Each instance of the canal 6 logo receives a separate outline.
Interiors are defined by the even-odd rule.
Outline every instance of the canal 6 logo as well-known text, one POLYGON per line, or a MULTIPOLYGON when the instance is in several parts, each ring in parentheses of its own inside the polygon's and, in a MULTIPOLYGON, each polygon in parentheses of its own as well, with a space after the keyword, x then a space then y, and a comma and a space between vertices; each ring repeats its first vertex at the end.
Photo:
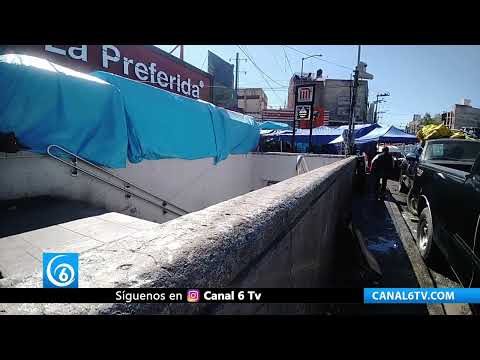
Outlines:
POLYGON ((43 288, 78 288, 78 253, 43 253, 43 288))

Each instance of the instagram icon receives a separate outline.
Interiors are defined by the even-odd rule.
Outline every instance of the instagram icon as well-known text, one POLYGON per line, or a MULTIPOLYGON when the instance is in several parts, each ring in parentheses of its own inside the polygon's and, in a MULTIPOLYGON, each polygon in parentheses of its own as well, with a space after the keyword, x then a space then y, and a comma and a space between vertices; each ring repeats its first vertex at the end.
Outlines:
POLYGON ((199 302, 200 298, 200 291, 195 289, 193 290, 188 290, 187 295, 187 302, 196 303, 194 302, 199 302))

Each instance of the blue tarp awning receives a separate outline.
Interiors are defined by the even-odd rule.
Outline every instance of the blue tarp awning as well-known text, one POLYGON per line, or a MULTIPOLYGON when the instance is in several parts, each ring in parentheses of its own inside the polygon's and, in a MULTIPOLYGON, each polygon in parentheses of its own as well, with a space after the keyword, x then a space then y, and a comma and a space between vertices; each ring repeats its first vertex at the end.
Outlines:
MULTIPOLYGON (((365 124, 355 125, 354 132, 354 137, 357 138, 361 137, 367 134, 373 130, 377 128, 381 127, 381 125, 377 123, 373 123, 375 124, 365 124)), ((345 139, 344 138, 344 134, 348 137, 348 125, 344 126, 341 126, 337 128, 343 130, 343 131, 342 135, 341 135, 332 141, 331 140, 330 144, 336 144, 343 143, 345 139)))
POLYGON ((9 54, 0 56, 0 132, 14 132, 20 144, 29 147, 33 152, 46 153, 47 145, 56 144, 82 157, 108 167, 117 168, 125 167, 127 160, 127 127, 123 99, 119 90, 112 85, 97 78, 52 63, 44 59, 24 55, 9 54))
MULTIPOLYGON (((348 130, 348 126, 342 126, 334 128, 332 127, 323 126, 312 129, 312 144, 317 145, 334 144, 343 142, 343 134, 348 130)), ((355 126, 355 137, 361 137, 375 129, 381 126, 378 124, 362 124, 355 126)), ((276 131, 271 133, 263 132, 262 135, 284 141, 291 141, 293 131, 276 131)), ((296 143, 308 143, 309 139, 310 129, 296 129, 295 138, 296 143)))
POLYGON ((128 157, 131 162, 137 163, 145 159, 152 160, 167 158, 197 159, 208 157, 214 157, 216 162, 226 159, 229 154, 242 154, 250 152, 257 147, 260 135, 260 130, 254 118, 238 113, 217 107, 210 103, 181 96, 107 72, 95 71, 93 75, 114 85, 120 90, 124 100, 128 131, 128 157))
POLYGON ((127 160, 134 163, 147 159, 151 160, 169 158, 195 159, 213 157, 216 162, 225 159, 231 154, 244 154, 256 149, 260 135, 260 129, 254 118, 220 108, 204 101, 185 97, 135 81, 105 72, 95 72, 90 75, 77 72, 44 59, 23 55, 11 54, 0 56, 0 132, 14 132, 20 143, 37 152, 45 153, 48 145, 55 144, 98 164, 114 168, 126 167, 127 160))
POLYGON ((292 128, 287 124, 278 122, 270 121, 259 122, 259 126, 261 130, 292 130, 292 128))
POLYGON ((371 142, 397 143, 414 143, 418 141, 415 135, 409 134, 393 126, 387 127, 380 127, 373 130, 367 134, 355 140, 355 143, 361 144, 371 142))
MULTIPOLYGON (((316 145, 320 145, 327 144, 332 140, 336 138, 342 134, 343 130, 335 128, 324 126, 320 126, 322 127, 312 128, 312 144, 316 145)), ((296 129, 295 134, 295 141, 297 144, 309 142, 310 129, 296 129)), ((278 132, 273 135, 266 135, 279 140, 290 142, 292 138, 293 130, 288 131, 282 131, 278 132)))

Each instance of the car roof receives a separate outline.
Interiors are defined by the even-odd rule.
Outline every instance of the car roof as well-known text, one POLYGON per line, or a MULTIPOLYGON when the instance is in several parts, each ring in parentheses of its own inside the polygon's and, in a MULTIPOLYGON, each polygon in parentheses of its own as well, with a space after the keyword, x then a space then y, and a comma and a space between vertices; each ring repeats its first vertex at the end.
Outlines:
POLYGON ((478 142, 478 140, 463 139, 445 138, 438 138, 440 139, 435 139, 427 140, 428 143, 441 142, 447 140, 453 142, 478 142))

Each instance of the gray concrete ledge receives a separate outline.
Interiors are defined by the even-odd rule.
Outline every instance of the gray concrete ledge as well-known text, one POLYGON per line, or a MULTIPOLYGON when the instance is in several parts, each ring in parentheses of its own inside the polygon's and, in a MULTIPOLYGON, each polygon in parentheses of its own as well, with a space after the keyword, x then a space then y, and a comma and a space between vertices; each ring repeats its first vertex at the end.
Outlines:
MULTIPOLYGON (((307 173, 217 204, 157 226, 146 228, 82 253, 79 265, 79 287, 160 287, 194 288, 199 287, 314 287, 328 284, 327 276, 329 268, 330 250, 338 218, 350 208, 352 178, 356 162, 355 158, 346 158, 307 173)), ((1 304, 0 311, 4 314, 132 314, 160 314, 199 313, 206 310, 202 304, 1 304)), ((41 272, 21 278, 0 280, 2 287, 42 287, 41 272)), ((246 306, 241 310, 232 307, 224 309, 224 313, 244 312, 251 313, 246 306)), ((265 307, 262 311, 269 313, 280 311, 277 307, 267 311, 265 307)))
POLYGON ((306 157, 312 157, 329 158, 333 158, 344 159, 347 157, 344 155, 326 154, 322 154, 302 153, 297 153, 277 152, 252 152, 249 154, 256 155, 273 155, 278 156, 276 155, 285 156, 295 156, 302 155, 306 157))

